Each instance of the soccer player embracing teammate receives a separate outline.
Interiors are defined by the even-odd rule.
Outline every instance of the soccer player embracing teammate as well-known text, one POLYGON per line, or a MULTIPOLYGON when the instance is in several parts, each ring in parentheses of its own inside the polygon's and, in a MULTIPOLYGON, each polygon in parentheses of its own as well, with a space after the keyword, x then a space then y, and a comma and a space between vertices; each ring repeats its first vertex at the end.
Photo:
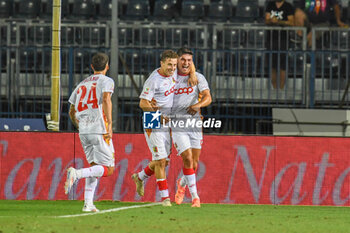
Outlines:
MULTIPOLYGON (((179 121, 187 119, 201 120, 200 112, 200 108, 207 106, 211 103, 211 98, 208 84, 203 75, 194 71, 193 60, 193 55, 192 51, 186 48, 180 48, 177 53, 178 57, 177 62, 177 66, 178 72, 175 76, 176 84, 171 92, 173 100, 167 99, 167 108, 171 105, 171 111, 164 108, 164 101, 156 97, 155 93, 152 93, 153 98, 149 97, 147 109, 141 106, 143 95, 148 94, 152 91, 148 82, 152 76, 153 72, 150 77, 146 82, 144 86, 143 93, 140 97, 141 99, 140 105, 143 110, 155 111, 157 106, 163 114, 163 109, 167 115, 170 113, 173 118, 170 120, 179 121), (202 100, 198 100, 200 95, 202 100), (191 83, 196 85, 189 85, 191 83)), ((197 170, 202 140, 202 129, 194 127, 192 128, 182 128, 172 127, 172 137, 176 148, 183 161, 183 170, 184 176, 180 178, 177 182, 178 189, 175 198, 176 204, 181 204, 183 200, 186 186, 188 185, 192 198, 192 207, 200 207, 200 200, 197 193, 195 171, 197 170)), ((144 196, 144 190, 143 181, 152 175, 157 169, 156 164, 153 160, 147 167, 138 173, 134 173, 132 177, 135 183, 137 191, 140 196, 144 196)), ((163 188, 159 183, 159 179, 156 174, 158 187, 162 197, 164 206, 171 206, 169 197, 164 195, 163 188)), ((154 145, 150 146, 147 130, 145 130, 146 139, 154 158, 155 148, 159 151, 158 147, 154 145)), ((169 147, 168 156, 170 153, 171 143, 170 136, 170 132, 168 132, 167 139, 167 147, 169 147)), ((168 161, 164 160, 162 168, 165 176, 165 167, 168 161)), ((166 185, 166 193, 168 196, 168 190, 166 185)), ((169 120, 166 116, 165 123, 169 120)), ((160 90, 157 87, 153 90, 160 90)), ((158 142, 161 137, 158 136, 158 142)))
POLYGON ((178 127, 182 124, 173 124, 178 126, 176 127, 172 127, 172 134, 173 142, 178 153, 182 157, 183 163, 183 175, 177 182, 177 191, 175 197, 176 204, 181 204, 184 198, 186 186, 188 186, 192 199, 192 207, 200 207, 200 200, 197 193, 196 180, 196 172, 198 167, 198 163, 201 150, 201 145, 203 141, 202 128, 196 127, 197 123, 191 124, 185 124, 189 122, 193 122, 202 121, 200 111, 201 108, 209 105, 212 101, 208 84, 204 76, 197 72, 198 84, 192 87, 188 86, 187 80, 188 80, 190 72, 190 68, 193 64, 193 55, 192 51, 186 48, 182 48, 177 51, 179 57, 178 62, 178 74, 172 110, 173 121, 184 121, 184 128, 178 127))

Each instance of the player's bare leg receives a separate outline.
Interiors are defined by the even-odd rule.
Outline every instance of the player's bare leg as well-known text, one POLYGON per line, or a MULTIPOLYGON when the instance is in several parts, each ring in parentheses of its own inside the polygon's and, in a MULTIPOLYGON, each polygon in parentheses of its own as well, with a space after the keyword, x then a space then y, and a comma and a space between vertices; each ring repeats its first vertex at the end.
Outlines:
POLYGON ((193 164, 193 168, 195 172, 197 172, 199 160, 200 155, 201 151, 201 149, 198 149, 192 148, 193 164))
POLYGON ((158 160, 154 161, 154 168, 157 184, 162 200, 163 207, 164 206, 171 206, 171 202, 170 201, 168 187, 166 178, 166 174, 165 169, 167 164, 167 160, 165 159, 160 159, 162 160, 158 160))

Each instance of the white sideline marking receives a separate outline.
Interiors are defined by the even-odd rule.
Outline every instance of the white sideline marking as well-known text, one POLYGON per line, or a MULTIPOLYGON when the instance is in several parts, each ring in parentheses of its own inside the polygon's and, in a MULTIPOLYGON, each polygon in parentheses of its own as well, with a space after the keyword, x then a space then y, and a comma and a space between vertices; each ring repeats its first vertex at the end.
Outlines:
POLYGON ((104 210, 98 212, 86 213, 81 214, 69 215, 55 216, 55 218, 70 218, 75 217, 88 216, 92 215, 101 214, 112 212, 115 212, 128 209, 139 208, 151 206, 163 204, 161 203, 150 203, 152 204, 138 205, 123 207, 116 208, 104 210))

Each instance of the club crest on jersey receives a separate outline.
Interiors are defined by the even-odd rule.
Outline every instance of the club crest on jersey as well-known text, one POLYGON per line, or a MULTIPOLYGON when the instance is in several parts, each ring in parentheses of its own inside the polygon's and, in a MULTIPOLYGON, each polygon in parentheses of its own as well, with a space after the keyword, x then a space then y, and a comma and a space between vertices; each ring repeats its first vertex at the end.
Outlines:
POLYGON ((176 83, 175 79, 176 78, 172 77, 172 82, 175 83, 176 83))
POLYGON ((153 150, 156 154, 158 151, 158 150, 157 146, 155 146, 154 145, 153 150))
POLYGON ((145 94, 149 94, 149 88, 147 87, 145 88, 143 93, 145 94))

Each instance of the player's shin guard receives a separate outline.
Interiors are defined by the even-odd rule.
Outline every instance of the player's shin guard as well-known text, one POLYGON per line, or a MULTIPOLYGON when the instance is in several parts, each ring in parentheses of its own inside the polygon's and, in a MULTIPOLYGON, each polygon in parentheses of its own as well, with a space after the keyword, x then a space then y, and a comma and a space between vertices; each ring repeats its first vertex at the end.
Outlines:
POLYGON ((85 187, 84 198, 85 204, 92 205, 93 203, 94 195, 96 187, 98 182, 98 178, 92 177, 90 178, 86 178, 85 181, 85 187))
POLYGON ((141 181, 143 181, 148 178, 154 174, 154 171, 149 168, 149 165, 147 165, 143 170, 138 173, 138 176, 141 181))
POLYGON ((196 198, 198 198, 196 183, 196 176, 194 171, 191 167, 191 169, 183 168, 183 171, 186 181, 187 184, 192 197, 192 200, 196 198))
POLYGON ((160 194, 160 195, 162 199, 162 201, 165 199, 169 198, 169 194, 168 189, 167 180, 165 179, 157 179, 157 184, 160 194))

